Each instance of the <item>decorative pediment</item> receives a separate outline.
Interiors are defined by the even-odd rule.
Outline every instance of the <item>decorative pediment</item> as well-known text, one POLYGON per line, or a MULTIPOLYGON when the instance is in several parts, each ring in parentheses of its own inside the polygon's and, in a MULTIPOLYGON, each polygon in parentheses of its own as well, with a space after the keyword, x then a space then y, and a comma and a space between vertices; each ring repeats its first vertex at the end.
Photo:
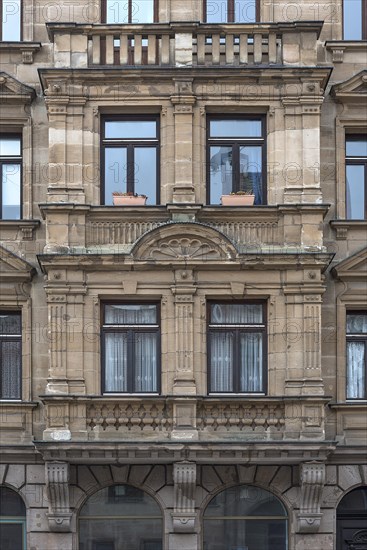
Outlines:
POLYGON ((331 94, 335 97, 341 99, 343 102, 357 100, 361 101, 362 96, 367 96, 367 70, 364 70, 359 73, 351 78, 332 87, 331 94))
POLYGON ((4 71, 0 71, 0 104, 8 103, 17 103, 26 104, 32 102, 36 95, 35 90, 31 87, 22 83, 4 71))
POLYGON ((3 282, 23 282, 30 281, 36 272, 36 270, 33 266, 23 259, 8 250, 2 246, 0 246, 0 275, 3 282))
POLYGON ((342 280, 353 279, 361 279, 367 282, 367 247, 362 250, 348 258, 342 261, 333 268, 333 274, 342 280))
POLYGON ((206 263, 232 260, 237 256, 237 251, 233 245, 226 237, 216 230, 197 223, 173 223, 152 230, 144 235, 136 244, 132 252, 135 260, 154 262, 154 261, 173 263, 179 262, 190 263, 206 263))

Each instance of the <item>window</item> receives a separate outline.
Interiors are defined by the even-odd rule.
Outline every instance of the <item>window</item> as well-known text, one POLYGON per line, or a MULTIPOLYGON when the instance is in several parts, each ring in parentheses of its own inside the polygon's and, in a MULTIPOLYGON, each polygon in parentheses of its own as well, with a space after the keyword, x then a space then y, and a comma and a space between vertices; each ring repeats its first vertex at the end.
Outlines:
POLYGON ((336 550, 366 550, 367 534, 366 528, 367 522, 367 486, 362 486, 352 490, 345 495, 340 502, 337 508, 337 533, 336 550))
POLYGON ((22 354, 21 331, 21 316, 19 312, 0 312, 0 355, 1 359, 0 363, 1 367, 0 394, 0 399, 21 399, 21 360, 22 354))
POLYGON ((264 185, 265 163, 265 119, 257 117, 210 117, 207 124, 208 152, 207 167, 208 171, 207 178, 209 182, 207 199, 209 204, 219 204, 221 195, 227 195, 233 192, 244 191, 255 195, 254 205, 265 204, 265 189, 264 185))
POLYGON ((103 6, 102 20, 108 24, 133 23, 139 24, 140 23, 151 23, 158 20, 157 19, 158 0, 103 0, 102 6, 103 6))
POLYGON ((265 371, 266 344, 265 303, 220 303, 209 303, 208 359, 209 393, 264 393, 266 388, 265 371))
POLYGON ((366 399, 367 397, 367 318, 367 311, 347 312, 347 399, 366 399))
POLYGON ((113 191, 129 192, 147 195, 147 204, 157 204, 159 197, 158 183, 159 179, 159 123, 157 117, 116 117, 103 119, 102 156, 102 169, 104 177, 103 188, 103 204, 112 205, 112 195, 113 191))
POLYGON ((1 219, 21 219, 21 168, 22 164, 21 147, 21 137, 14 135, 0 135, 0 158, 1 180, 0 207, 1 205, 1 219))
POLYGON ((103 304, 103 311, 102 349, 104 377, 103 393, 159 393, 158 359, 159 355, 159 328, 158 319, 159 309, 157 304, 140 304, 127 303, 123 304, 103 304))
POLYGON ((0 37, 1 41, 19 41, 22 39, 21 34, 22 5, 21 0, 0 0, 1 20, 1 33, 0 37))
POLYGON ((367 219, 367 138, 363 135, 351 135, 346 137, 346 205, 347 219, 367 219))
POLYGON ((13 490, 7 487, 0 487, 0 546, 2 550, 25 550, 26 546, 26 511, 24 503, 20 496, 13 490))
POLYGON ((344 40, 367 40, 367 0, 343 0, 343 36, 344 40))
POLYGON ((260 4, 259 0, 204 0, 204 13, 205 21, 209 23, 222 23, 226 22, 249 23, 259 21, 260 4))
POLYGON ((214 497, 210 502, 205 511, 204 516, 203 536, 204 542, 203 546, 204 550, 218 549, 245 550, 255 549, 268 550, 287 550, 287 511, 279 499, 268 491, 258 487, 242 485, 226 489, 214 497))
POLYGON ((79 538, 80 548, 95 550, 128 550, 132 548, 142 550, 162 550, 162 513, 158 505, 150 495, 135 487, 124 485, 116 485, 111 487, 104 488, 88 498, 81 510, 79 520, 79 538), (115 497, 111 496, 115 493, 115 497))

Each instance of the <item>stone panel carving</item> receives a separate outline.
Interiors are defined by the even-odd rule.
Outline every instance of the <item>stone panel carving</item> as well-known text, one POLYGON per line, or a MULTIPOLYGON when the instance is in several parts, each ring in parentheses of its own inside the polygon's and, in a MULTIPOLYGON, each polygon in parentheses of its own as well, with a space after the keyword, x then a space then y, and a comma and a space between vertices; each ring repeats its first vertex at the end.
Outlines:
POLYGON ((319 529, 322 515, 320 511, 321 496, 325 480, 325 464, 314 462, 309 463, 303 463, 300 467, 301 496, 300 509, 298 517, 299 522, 298 527, 299 532, 308 533, 316 533, 319 529))
POLYGON ((46 485, 49 504, 49 513, 47 514, 50 530, 58 532, 70 532, 70 527, 71 516, 69 500, 69 464, 65 462, 53 462, 55 463, 46 462, 45 466, 46 470, 46 485))
POLYGON ((174 511, 172 515, 173 521, 173 528, 175 532, 189 533, 194 532, 195 516, 195 499, 196 477, 196 464, 194 463, 183 461, 185 462, 175 463, 173 467, 174 491, 174 511))

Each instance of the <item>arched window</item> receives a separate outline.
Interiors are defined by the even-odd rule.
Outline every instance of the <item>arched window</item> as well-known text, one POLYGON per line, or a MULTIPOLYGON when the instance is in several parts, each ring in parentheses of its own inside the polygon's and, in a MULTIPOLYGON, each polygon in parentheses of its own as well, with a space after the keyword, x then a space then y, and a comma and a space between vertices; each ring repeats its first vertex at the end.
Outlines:
POLYGON ((26 509, 23 500, 15 491, 7 487, 0 487, 0 546, 1 550, 26 550, 26 509))
POLYGON ((337 509, 337 550, 367 550, 367 487, 359 487, 349 492, 342 498, 337 509))
POLYGON ((226 489, 213 498, 207 507, 204 516, 204 550, 260 550, 287 550, 287 513, 285 508, 278 498, 266 490, 256 487, 243 485, 226 489))
POLYGON ((128 485, 115 485, 101 490, 90 497, 82 507, 79 518, 79 550, 128 550, 132 549, 147 550, 162 550, 162 516, 160 508, 153 498, 143 491, 128 485))

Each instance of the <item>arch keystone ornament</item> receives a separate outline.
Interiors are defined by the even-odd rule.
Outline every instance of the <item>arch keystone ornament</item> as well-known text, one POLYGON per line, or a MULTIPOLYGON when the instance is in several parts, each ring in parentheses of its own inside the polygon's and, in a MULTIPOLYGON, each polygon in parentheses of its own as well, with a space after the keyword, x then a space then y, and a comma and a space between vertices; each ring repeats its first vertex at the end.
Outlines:
POLYGON ((45 466, 46 472, 46 486, 49 503, 49 511, 47 515, 50 530, 54 532, 70 532, 71 528, 71 516, 69 498, 69 464, 65 462, 46 462, 45 466))
POLYGON ((317 462, 301 463, 300 468, 301 496, 300 509, 298 516, 298 531, 301 533, 317 533, 319 529, 322 515, 320 507, 322 491, 325 483, 325 465, 317 462))
POLYGON ((174 491, 174 512, 172 513, 173 527, 173 531, 179 533, 194 533, 195 521, 195 499, 196 477, 196 464, 188 461, 184 461, 179 463, 175 463, 173 467, 174 491))

